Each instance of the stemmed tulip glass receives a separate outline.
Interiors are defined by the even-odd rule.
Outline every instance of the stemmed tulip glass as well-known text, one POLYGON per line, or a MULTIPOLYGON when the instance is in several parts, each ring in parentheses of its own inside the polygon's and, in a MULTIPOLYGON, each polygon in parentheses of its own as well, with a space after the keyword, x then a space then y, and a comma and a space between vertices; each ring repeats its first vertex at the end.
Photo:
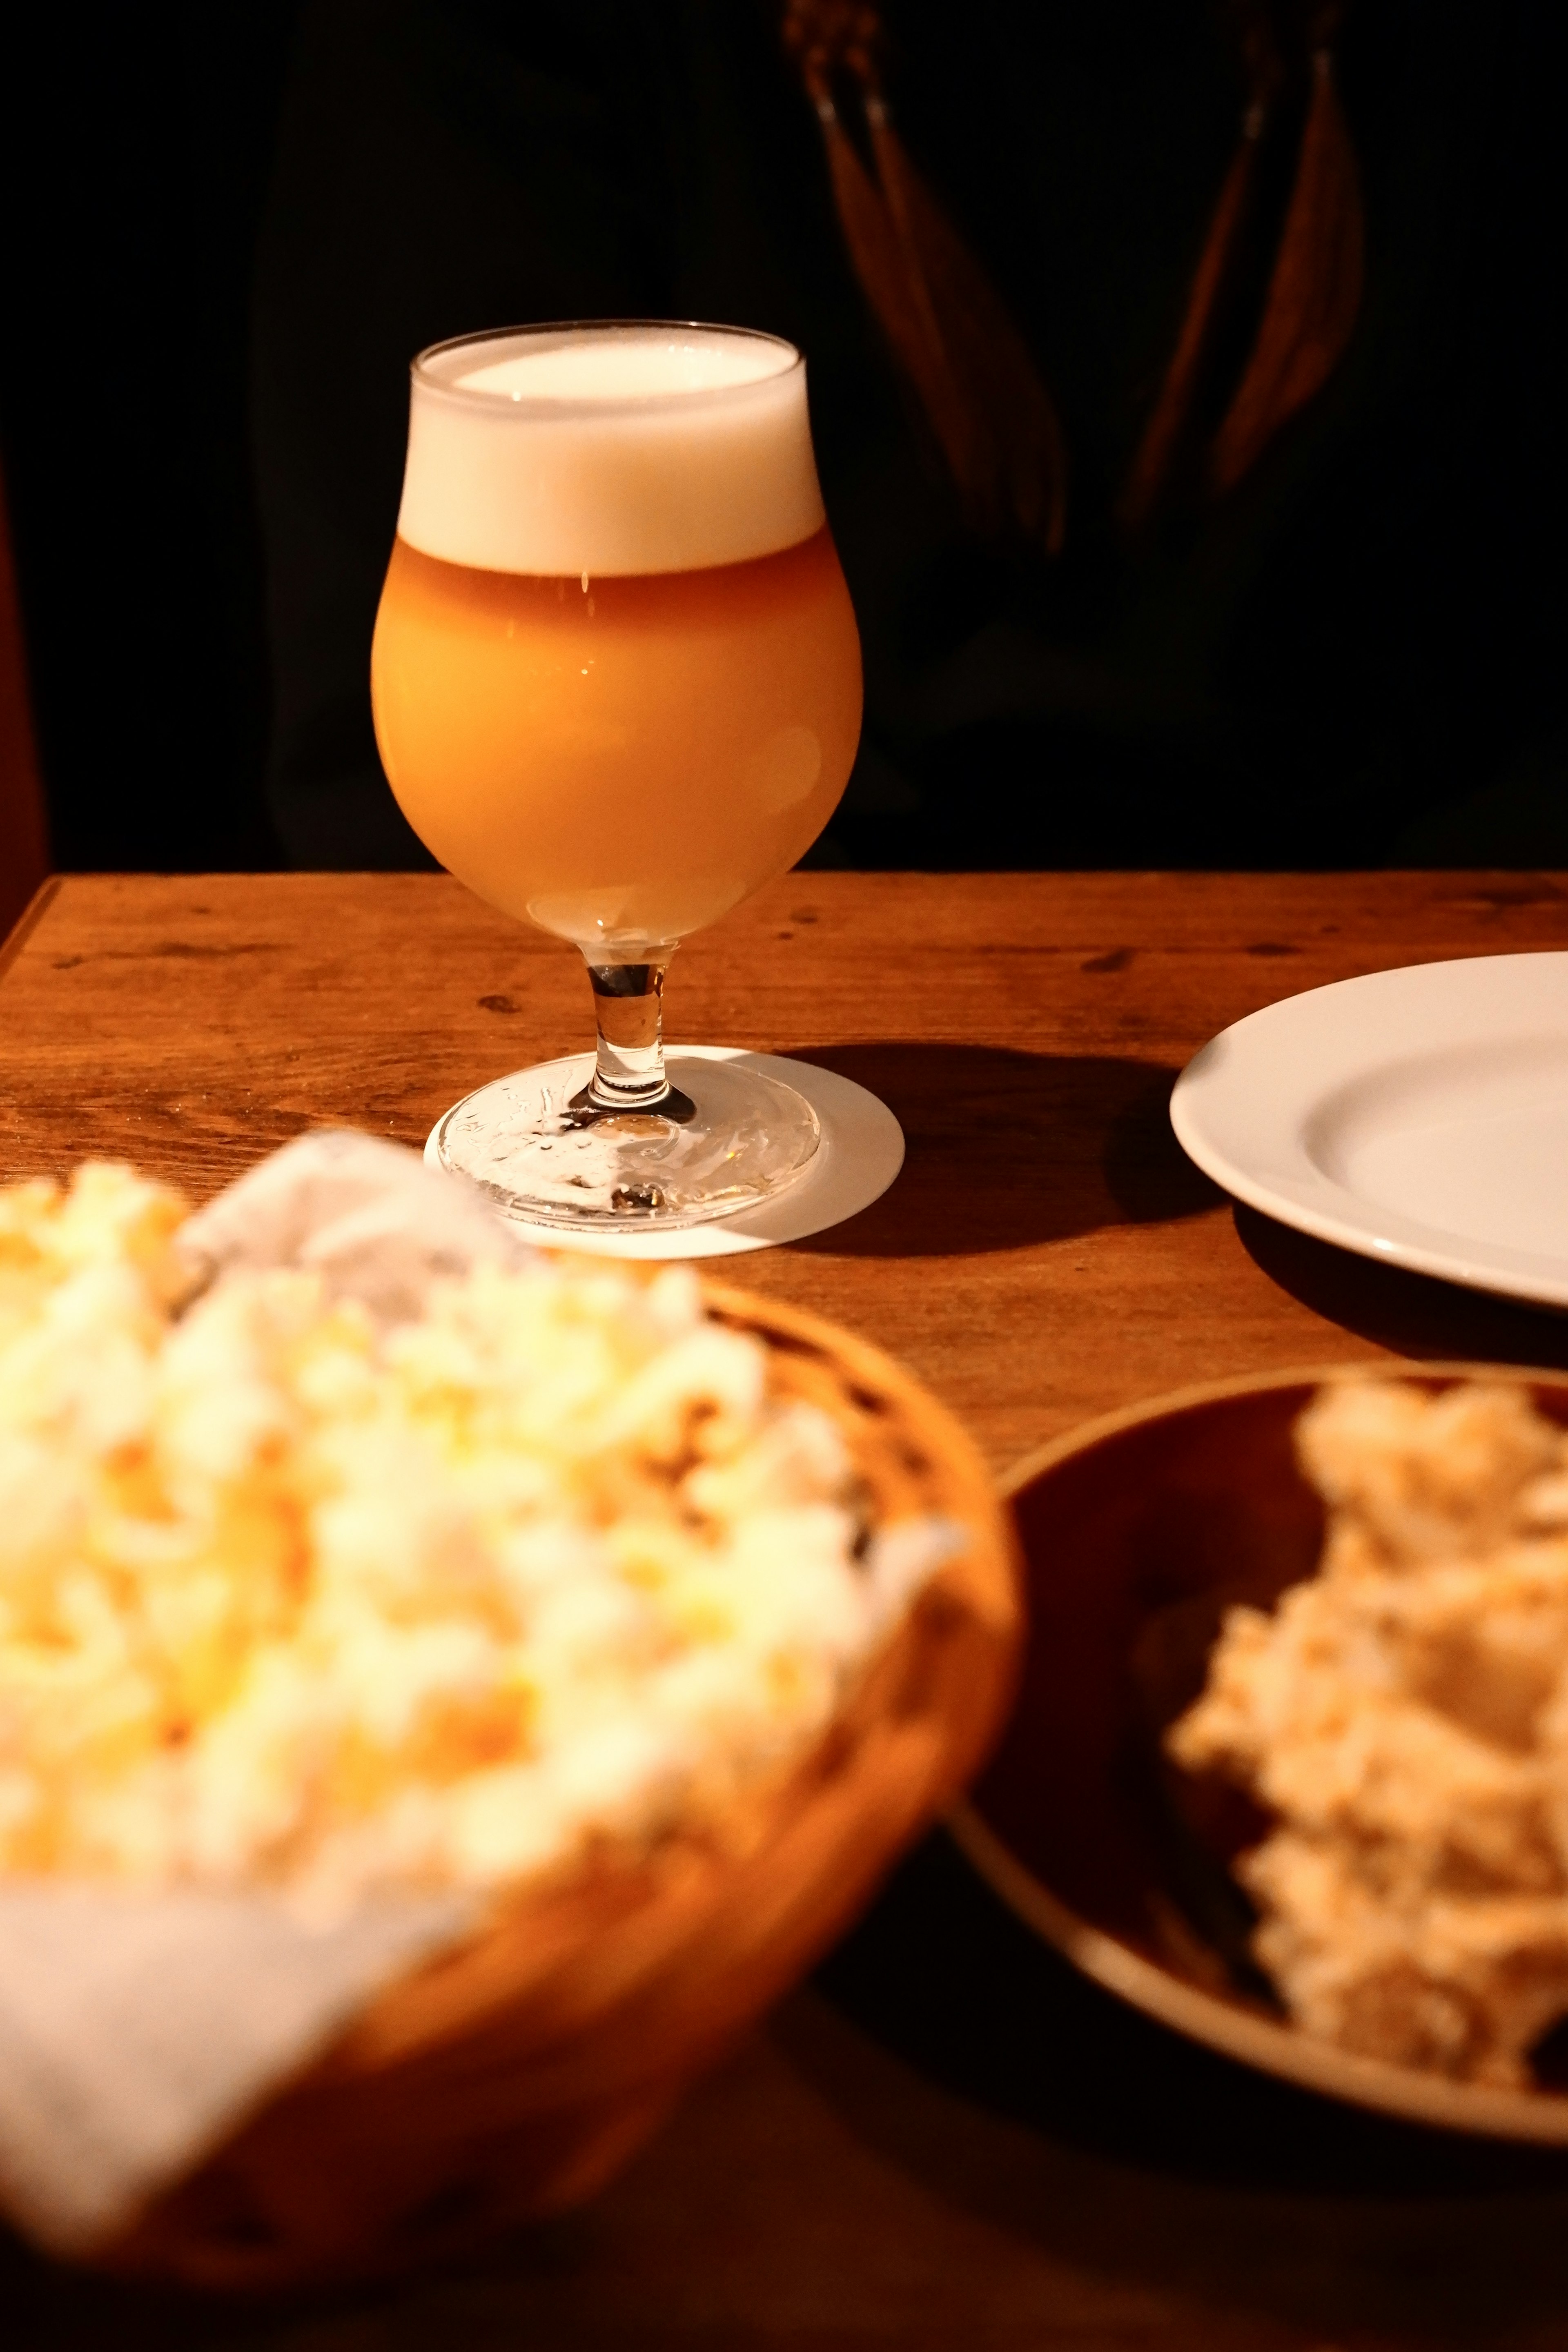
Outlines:
POLYGON ((754 332, 652 321, 535 327, 441 343, 414 362, 406 469, 397 533, 376 622, 371 677, 377 737, 391 786, 414 829, 439 860, 483 898, 582 950, 596 1013, 596 1053, 494 1080, 446 1114, 434 1139, 440 1159, 524 1219, 567 1228, 683 1226, 737 1213, 796 1181, 819 1145, 817 1118, 803 1095, 742 1059, 681 1058, 671 1083, 660 1034, 664 979, 678 943, 795 863, 825 824, 848 780, 861 719, 860 656, 853 611, 824 513, 810 437, 803 358, 788 343, 754 332))

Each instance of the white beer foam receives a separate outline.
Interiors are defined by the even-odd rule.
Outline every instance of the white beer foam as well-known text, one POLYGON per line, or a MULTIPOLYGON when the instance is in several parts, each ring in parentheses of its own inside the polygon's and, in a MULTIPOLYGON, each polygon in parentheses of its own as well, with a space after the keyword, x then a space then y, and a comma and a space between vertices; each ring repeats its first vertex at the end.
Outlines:
POLYGON ((526 331, 437 348, 420 356, 413 369, 409 445, 397 534, 421 552, 479 569, 546 576, 644 574, 701 569, 773 553, 814 535, 825 520, 811 445, 803 362, 792 347, 760 334, 678 327, 594 327, 526 331))

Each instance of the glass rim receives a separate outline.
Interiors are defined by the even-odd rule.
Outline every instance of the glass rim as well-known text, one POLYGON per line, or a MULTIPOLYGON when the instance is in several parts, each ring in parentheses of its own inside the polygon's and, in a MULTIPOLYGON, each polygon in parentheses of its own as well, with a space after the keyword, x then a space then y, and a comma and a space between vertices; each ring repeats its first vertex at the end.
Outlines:
POLYGON ((531 411, 554 416, 597 415, 657 407, 668 410, 731 399, 782 383, 805 368, 805 354, 788 340, 765 330, 703 320, 649 318, 597 318, 541 321, 475 331, 426 346, 410 362, 410 381, 422 392, 477 412, 514 417, 531 411), (768 344, 790 355, 787 363, 772 373, 729 384, 590 399, 579 394, 557 395, 533 394, 519 396, 479 390, 444 380, 430 364, 451 353, 487 345, 595 332, 617 334, 653 331, 693 333, 768 344))

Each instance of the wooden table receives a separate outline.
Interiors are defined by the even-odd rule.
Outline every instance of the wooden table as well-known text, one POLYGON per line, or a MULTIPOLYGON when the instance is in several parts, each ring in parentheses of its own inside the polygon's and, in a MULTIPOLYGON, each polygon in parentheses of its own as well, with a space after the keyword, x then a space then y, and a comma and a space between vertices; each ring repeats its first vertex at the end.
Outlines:
MULTIPOLYGON (((1079 1982, 998 1908, 941 1837, 910 1861, 864 1925, 598 2204, 447 2277, 258 2318, 101 2288, 0 2246, 0 2344, 25 2347, 265 2345, 301 2352, 668 2347, 1094 2352, 1361 2352, 1448 2343, 1539 2352, 1568 2345, 1568 2160, 1385 2126, 1247 2074, 1162 2032, 1079 1982)), ((1405 961, 1568 944, 1568 881, 1538 876, 872 877, 791 876, 681 951, 668 993, 670 1034, 802 1055, 864 1081, 899 1113, 910 1150, 898 1186, 851 1225, 738 1267, 752 1286, 841 1318, 904 1358, 969 1421, 1000 1471, 1060 1429, 1131 1399, 1228 1371, 1400 1353, 1568 1364, 1568 1322, 1344 1256, 1233 1207, 1189 1168, 1170 1137, 1164 1106, 1176 1069, 1214 1030, 1286 992, 1405 961)), ((307 1124, 350 1121, 415 1144, 453 1098, 490 1076, 584 1043, 588 992, 569 951, 518 930, 442 877, 69 878, 47 887, 0 962, 0 1176, 63 1169, 86 1153, 123 1155, 203 1194, 307 1124)))

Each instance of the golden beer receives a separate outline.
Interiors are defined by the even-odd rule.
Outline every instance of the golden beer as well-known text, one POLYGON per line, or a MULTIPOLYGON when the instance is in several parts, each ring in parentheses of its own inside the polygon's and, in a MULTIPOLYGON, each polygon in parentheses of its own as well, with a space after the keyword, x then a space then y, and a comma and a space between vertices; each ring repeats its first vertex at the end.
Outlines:
POLYGON ((373 646, 372 692, 378 738, 391 786, 416 831, 447 866, 491 903, 589 949, 627 961, 713 920, 804 852, 829 817, 852 765, 860 719, 859 648, 852 608, 822 512, 798 353, 770 338, 726 331, 615 328, 529 331, 439 349, 416 363, 404 500, 373 646))
POLYGON ((391 786, 415 830, 445 866, 490 903, 582 945, 668 942, 712 921, 802 855, 830 816, 851 769, 860 724, 861 680, 853 612, 829 534, 822 528, 794 547, 741 562, 644 576, 545 578, 453 564, 396 541, 378 618, 371 671, 377 732, 391 786))

